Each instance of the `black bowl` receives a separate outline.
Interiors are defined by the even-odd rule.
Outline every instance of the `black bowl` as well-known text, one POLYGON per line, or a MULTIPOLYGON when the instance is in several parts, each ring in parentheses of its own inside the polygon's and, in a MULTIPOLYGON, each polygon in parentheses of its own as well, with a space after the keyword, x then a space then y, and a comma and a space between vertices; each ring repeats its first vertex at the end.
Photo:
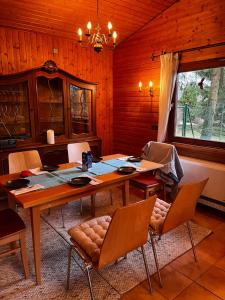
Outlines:
POLYGON ((121 174, 130 174, 136 171, 136 168, 128 166, 124 166, 117 169, 117 171, 121 174))
POLYGON ((59 167, 58 165, 52 166, 54 165, 43 165, 42 169, 40 170, 45 171, 52 172, 57 170, 59 167))
POLYGON ((140 157, 129 157, 127 160, 127 161, 132 162, 139 162, 143 159, 140 157))
POLYGON ((69 185, 74 186, 83 186, 88 184, 91 180, 91 178, 87 177, 76 177, 74 178, 73 178, 69 181, 68 182, 69 185))
POLYGON ((26 179, 22 178, 24 179, 20 178, 22 179, 17 179, 9 181, 6 183, 6 187, 12 189, 17 189, 25 187, 27 187, 27 186, 30 182, 30 180, 26 179))

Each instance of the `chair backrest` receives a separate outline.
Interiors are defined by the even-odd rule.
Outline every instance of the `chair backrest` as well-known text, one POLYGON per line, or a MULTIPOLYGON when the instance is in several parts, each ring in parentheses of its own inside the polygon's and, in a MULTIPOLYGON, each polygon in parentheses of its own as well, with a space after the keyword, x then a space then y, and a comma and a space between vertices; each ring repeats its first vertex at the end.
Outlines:
POLYGON ((38 152, 37 150, 30 150, 32 151, 27 151, 10 153, 8 156, 9 169, 9 173, 15 173, 20 172, 27 169, 31 169, 35 168, 42 167, 42 163, 38 152))
POLYGON ((143 152, 143 158, 157 163, 161 163, 163 164, 167 163, 172 160, 172 153, 175 148, 174 145, 170 144, 157 142, 153 141, 151 141, 147 143, 142 150, 143 152))
POLYGON ((143 151, 142 156, 144 159, 165 165, 159 170, 165 174, 169 174, 169 175, 175 182, 179 182, 180 180, 183 176, 183 171, 175 146, 170 144, 151 141, 146 144, 142 150, 143 151))
POLYGON ((148 234, 148 230, 150 219, 156 199, 156 195, 149 198, 149 199, 141 201, 137 203, 129 205, 125 207, 119 208, 115 211, 106 234, 101 250, 98 264, 98 268, 101 268, 110 263, 123 256, 127 253, 143 245, 147 242, 148 234))
POLYGON ((69 144, 67 145, 68 155, 68 161, 71 162, 82 161, 82 152, 86 152, 91 150, 89 145, 88 142, 83 142, 81 143, 75 143, 69 144))
POLYGON ((163 225, 162 228, 161 233, 164 233, 188 221, 193 218, 195 211, 196 204, 208 180, 208 178, 204 180, 199 182, 198 182, 181 186, 181 187, 175 199, 168 212, 163 225))

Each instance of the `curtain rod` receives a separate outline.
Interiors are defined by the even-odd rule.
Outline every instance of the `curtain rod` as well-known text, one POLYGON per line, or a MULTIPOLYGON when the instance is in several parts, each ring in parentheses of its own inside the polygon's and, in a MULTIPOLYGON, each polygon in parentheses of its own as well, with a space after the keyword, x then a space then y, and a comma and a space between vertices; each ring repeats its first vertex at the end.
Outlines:
MULTIPOLYGON (((225 42, 219 42, 221 43, 216 43, 214 44, 201 46, 197 47, 189 48, 181 50, 178 50, 174 52, 176 53, 180 53, 189 52, 197 50, 201 50, 203 49, 216 47, 220 46, 224 46, 225 44, 225 42)), ((155 58, 159 57, 164 54, 169 53, 165 51, 161 51, 161 54, 157 55, 154 55, 152 52, 151 58, 153 62, 155 59, 155 58)))

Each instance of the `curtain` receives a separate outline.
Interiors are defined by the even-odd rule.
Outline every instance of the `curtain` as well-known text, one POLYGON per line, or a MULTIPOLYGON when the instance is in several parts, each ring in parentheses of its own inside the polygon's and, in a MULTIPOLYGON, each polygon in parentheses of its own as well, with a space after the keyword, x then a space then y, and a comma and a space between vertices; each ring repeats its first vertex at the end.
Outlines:
POLYGON ((158 132, 157 141, 160 142, 164 142, 166 137, 168 123, 169 115, 171 108, 171 102, 175 85, 175 84, 177 73, 178 66, 179 62, 178 53, 175 54, 171 53, 166 53, 168 54, 161 55, 160 58, 161 63, 160 82, 160 87, 159 110, 159 115, 158 132))

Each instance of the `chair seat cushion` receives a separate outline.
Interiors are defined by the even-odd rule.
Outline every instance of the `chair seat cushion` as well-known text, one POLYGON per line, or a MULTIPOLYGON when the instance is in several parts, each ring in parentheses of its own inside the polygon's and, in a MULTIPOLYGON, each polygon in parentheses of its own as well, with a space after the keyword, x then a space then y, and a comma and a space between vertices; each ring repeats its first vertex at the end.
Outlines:
POLYGON ((98 261, 102 244, 106 233, 108 228, 111 221, 111 217, 109 216, 102 216, 73 227, 68 230, 68 232, 74 242, 79 245, 84 252, 89 256, 92 261, 96 263, 98 261))
POLYGON ((157 197, 153 211, 150 222, 150 225, 154 232, 156 233, 160 233, 161 229, 167 214, 170 208, 171 204, 168 203, 158 198, 157 197))
POLYGON ((7 236, 18 232, 25 229, 25 225, 23 221, 17 213, 11 209, 5 209, 1 211, 0 212, 0 238, 6 237, 7 236))
POLYGON ((135 178, 131 180, 132 183, 136 183, 137 184, 142 185, 147 188, 150 187, 152 187, 158 185, 162 183, 161 181, 156 179, 152 174, 141 174, 135 178))

